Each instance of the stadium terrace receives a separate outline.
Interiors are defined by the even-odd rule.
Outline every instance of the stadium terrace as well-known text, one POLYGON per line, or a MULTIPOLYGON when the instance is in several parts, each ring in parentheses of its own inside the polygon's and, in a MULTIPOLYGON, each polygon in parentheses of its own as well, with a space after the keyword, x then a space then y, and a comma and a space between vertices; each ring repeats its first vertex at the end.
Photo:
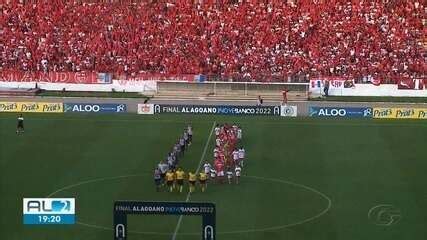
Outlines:
POLYGON ((0 4, 0 23, 3 27, 0 36, 0 71, 65 72, 91 71, 113 73, 117 79, 121 76, 135 76, 139 73, 174 74, 202 74, 222 79, 267 81, 282 80, 287 76, 334 76, 358 78, 373 76, 383 82, 392 82, 397 77, 415 78, 426 72, 424 55, 426 48, 426 40, 424 35, 425 1, 381 1, 295 0, 254 3, 250 1, 180 1, 173 3, 158 1, 114 1, 91 3, 84 1, 56 1, 7 1, 0 4))
POLYGON ((427 30, 427 1, 413 0, 168 0, 0 0, 0 240, 66 239, 91 240, 165 240, 352 240, 427 239, 426 183, 427 89, 427 30))

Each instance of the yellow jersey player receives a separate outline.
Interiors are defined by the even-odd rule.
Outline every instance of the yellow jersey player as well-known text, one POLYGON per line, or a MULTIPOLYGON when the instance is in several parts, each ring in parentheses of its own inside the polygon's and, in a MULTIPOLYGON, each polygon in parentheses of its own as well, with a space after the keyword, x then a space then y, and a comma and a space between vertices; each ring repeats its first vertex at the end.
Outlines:
POLYGON ((207 187, 207 183, 206 183, 208 176, 206 173, 202 172, 200 173, 199 174, 199 181, 201 188, 202 192, 205 192, 205 190, 207 187))
POLYGON ((183 189, 184 180, 185 176, 185 172, 180 168, 178 168, 178 169, 175 174, 176 174, 176 178, 179 192, 181 193, 183 189))
POLYGON ((195 186, 197 178, 196 174, 194 174, 190 172, 188 174, 189 185, 189 189, 190 193, 193 193, 195 190, 195 186))
POLYGON ((166 182, 169 189, 169 192, 172 192, 174 188, 175 175, 176 174, 171 171, 172 170, 167 170, 169 171, 166 174, 166 182))

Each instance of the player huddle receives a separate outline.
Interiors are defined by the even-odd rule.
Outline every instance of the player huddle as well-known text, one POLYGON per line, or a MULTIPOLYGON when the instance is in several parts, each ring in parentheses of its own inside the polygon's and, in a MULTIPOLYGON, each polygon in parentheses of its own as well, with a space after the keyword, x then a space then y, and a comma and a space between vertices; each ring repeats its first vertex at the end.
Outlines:
POLYGON ((230 185, 233 181, 238 184, 244 163, 245 155, 245 150, 242 146, 238 146, 242 139, 243 133, 242 129, 236 124, 231 125, 226 123, 221 125, 216 125, 215 130, 215 147, 213 153, 214 160, 213 163, 213 167, 208 161, 204 165, 204 173, 209 175, 211 180, 214 182, 224 183, 226 177, 230 185))

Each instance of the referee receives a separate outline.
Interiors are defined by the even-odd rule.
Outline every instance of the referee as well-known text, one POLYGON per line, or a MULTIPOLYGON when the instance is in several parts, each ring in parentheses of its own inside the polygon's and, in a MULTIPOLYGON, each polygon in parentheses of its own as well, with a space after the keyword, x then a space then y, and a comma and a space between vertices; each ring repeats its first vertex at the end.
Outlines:
POLYGON ((20 114, 17 119, 17 128, 16 132, 17 134, 22 133, 24 133, 24 119, 22 115, 23 114, 20 114))

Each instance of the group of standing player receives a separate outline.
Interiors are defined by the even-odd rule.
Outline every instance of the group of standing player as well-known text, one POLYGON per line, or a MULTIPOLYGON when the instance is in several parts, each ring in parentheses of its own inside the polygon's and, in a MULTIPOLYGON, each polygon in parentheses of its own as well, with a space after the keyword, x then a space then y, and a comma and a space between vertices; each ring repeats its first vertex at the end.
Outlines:
POLYGON ((192 172, 185 173, 182 169, 178 167, 176 171, 170 170, 166 172, 165 179, 166 183, 169 192, 174 192, 172 191, 176 190, 180 193, 182 193, 184 184, 185 181, 188 180, 189 188, 189 192, 192 193, 196 190, 196 184, 198 180, 200 185, 202 193, 206 190, 207 186, 207 180, 208 176, 205 173, 201 172, 197 174, 192 172))
POLYGON ((191 125, 188 125, 185 129, 183 133, 174 145, 171 150, 168 154, 165 160, 161 161, 158 165, 154 171, 154 179, 157 191, 161 191, 160 190, 162 186, 166 185, 169 192, 176 190, 181 193, 183 191, 183 187, 185 180, 188 180, 189 186, 189 192, 195 192, 196 181, 199 180, 203 192, 206 188, 207 175, 203 173, 198 174, 190 172, 189 171, 187 175, 182 168, 178 167, 180 157, 183 157, 185 152, 191 144, 193 139, 193 130, 191 125))
POLYGON ((214 182, 224 183, 226 177, 230 185, 234 181, 238 185, 244 163, 245 155, 245 150, 242 146, 238 147, 239 142, 242 140, 243 132, 241 128, 237 125, 224 124, 220 125, 218 124, 215 128, 215 147, 213 153, 214 160, 212 166, 208 161, 204 165, 204 172, 210 176, 210 180, 214 182))

